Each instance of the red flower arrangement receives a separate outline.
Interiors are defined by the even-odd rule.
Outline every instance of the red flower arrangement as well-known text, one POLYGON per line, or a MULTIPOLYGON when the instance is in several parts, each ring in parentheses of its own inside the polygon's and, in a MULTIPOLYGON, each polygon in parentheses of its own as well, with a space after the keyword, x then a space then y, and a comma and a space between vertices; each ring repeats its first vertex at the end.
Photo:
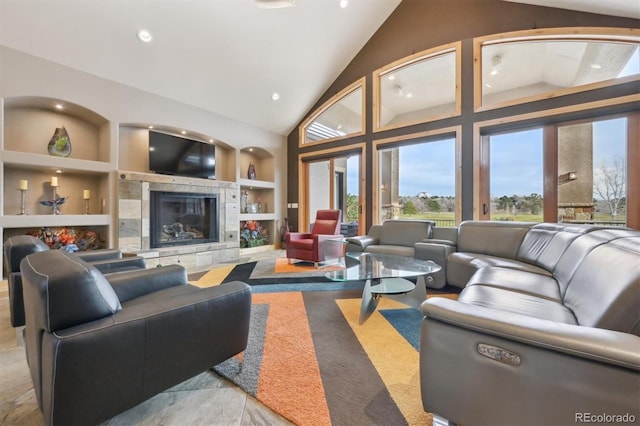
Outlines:
POLYGON ((101 248, 102 243, 99 238, 96 232, 88 230, 81 230, 77 231, 72 228, 64 228, 53 230, 47 227, 44 227, 39 230, 28 234, 38 238, 47 244, 51 249, 60 249, 71 252, 97 249, 101 248))

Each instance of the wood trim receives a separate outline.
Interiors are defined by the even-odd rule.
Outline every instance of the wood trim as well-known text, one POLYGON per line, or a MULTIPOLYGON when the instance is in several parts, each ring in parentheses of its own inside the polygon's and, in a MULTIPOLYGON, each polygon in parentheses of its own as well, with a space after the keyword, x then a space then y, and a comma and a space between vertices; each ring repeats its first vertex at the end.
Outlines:
POLYGON ((491 216, 483 211, 483 204, 489 205, 490 201, 489 186, 490 176, 489 149, 490 151, 489 136, 481 136, 481 130, 477 123, 474 124, 473 147, 473 220, 488 220, 491 216))
MULTIPOLYGON (((358 143, 337 148, 333 148, 304 153, 298 155, 298 197, 299 201, 298 216, 298 229, 309 229, 309 217, 308 213, 309 199, 309 195, 307 189, 309 185, 309 178, 308 165, 311 159, 318 157, 326 160, 330 160, 330 171, 331 187, 333 187, 333 172, 334 168, 332 160, 336 157, 340 157, 351 152, 359 152, 360 158, 360 162, 359 202, 361 209, 358 222, 359 226, 359 233, 366 229, 366 181, 366 143, 358 143)), ((334 193, 331 189, 330 202, 333 206, 334 193)))
POLYGON ((474 38, 473 44, 474 54, 474 111, 479 112, 497 109, 577 93, 626 83, 640 80, 640 74, 616 79, 611 79, 584 85, 560 89, 535 95, 505 101, 485 106, 482 101, 482 90, 483 86, 482 75, 482 47, 505 43, 547 40, 590 40, 640 43, 640 30, 631 28, 572 27, 570 28, 556 28, 516 31, 474 38))
POLYGON ((498 118, 474 123, 474 134, 477 130, 482 131, 485 127, 490 127, 535 119, 561 115, 570 113, 590 110, 600 108, 630 103, 640 102, 640 94, 634 94, 620 97, 607 99, 562 107, 511 116, 498 118))
POLYGON ((461 222, 462 218, 462 126, 452 126, 450 127, 433 130, 410 134, 406 134, 402 135, 373 141, 372 164, 372 183, 373 187, 372 196, 372 222, 375 224, 380 223, 379 208, 379 183, 380 179, 379 160, 378 152, 387 145, 394 144, 400 142, 441 135, 454 134, 455 143, 455 170, 454 174, 455 178, 455 206, 454 217, 457 225, 461 222))
POLYGON ((627 126, 628 131, 627 138, 627 204, 626 208, 627 212, 627 225, 628 227, 640 230, 640 113, 629 114, 627 126))
POLYGON ((300 148, 341 140, 362 135, 366 133, 366 78, 362 77, 353 83, 334 95, 313 112, 309 117, 300 124, 299 131, 298 144, 300 148), (342 99, 358 89, 362 89, 362 96, 361 103, 362 107, 361 116, 361 131, 352 133, 339 137, 325 139, 318 141, 306 142, 306 129, 315 119, 342 99))
POLYGON ((483 44, 493 44, 525 40, 531 40, 552 39, 564 37, 574 39, 582 37, 586 39, 593 35, 600 36, 598 39, 616 41, 633 41, 640 36, 640 30, 633 28, 601 27, 560 27, 556 28, 544 28, 525 30, 520 30, 490 35, 474 38, 483 44))
POLYGON ((374 71, 373 74, 373 132, 380 132, 448 118, 460 116, 462 112, 461 100, 462 72, 462 42, 458 41, 419 52, 415 54, 402 58, 374 71), (455 53, 455 107, 453 112, 430 116, 426 118, 403 123, 381 126, 381 86, 380 81, 385 75, 404 67, 409 66, 419 61, 444 55, 451 53, 455 53))

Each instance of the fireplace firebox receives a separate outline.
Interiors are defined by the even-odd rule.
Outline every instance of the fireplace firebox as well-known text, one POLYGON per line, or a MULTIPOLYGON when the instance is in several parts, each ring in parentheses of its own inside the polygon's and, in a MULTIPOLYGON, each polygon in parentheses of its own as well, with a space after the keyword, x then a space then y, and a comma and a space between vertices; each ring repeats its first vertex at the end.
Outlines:
POLYGON ((151 191, 150 196, 150 247, 153 248, 214 242, 218 242, 218 194, 210 194, 151 191))

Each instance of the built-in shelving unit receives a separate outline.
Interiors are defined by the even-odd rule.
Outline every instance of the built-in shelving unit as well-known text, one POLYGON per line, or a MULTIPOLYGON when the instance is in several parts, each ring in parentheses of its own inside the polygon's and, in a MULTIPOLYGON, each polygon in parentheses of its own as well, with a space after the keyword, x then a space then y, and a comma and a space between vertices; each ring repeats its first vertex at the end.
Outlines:
MULTIPOLYGON (((275 247, 276 230, 275 226, 277 219, 275 213, 275 184, 274 180, 275 166, 273 155, 262 148, 254 147, 240 150, 239 163, 241 175, 238 179, 241 200, 240 209, 240 228, 248 221, 256 221, 266 228, 269 235, 269 247, 275 247), (255 169, 255 179, 249 179, 249 168, 252 164, 255 169), (246 202, 242 197, 246 194, 246 202)), ((243 251, 255 249, 256 248, 242 248, 243 251)))
POLYGON ((108 120, 96 113, 78 105, 42 97, 20 97, 4 99, 2 105, 2 137, 0 147, 0 176, 2 180, 2 198, 0 206, 0 230, 3 240, 12 235, 29 232, 46 227, 86 227, 96 231, 107 246, 112 244, 111 226, 112 222, 110 177, 115 167, 111 157, 110 128, 108 120), (50 155, 48 151, 49 141, 58 127, 63 127, 67 130, 71 143, 71 152, 67 157, 50 155), (60 205, 60 214, 53 214, 53 208, 40 203, 54 199, 54 189, 50 184, 53 176, 59 181, 55 191, 56 198, 66 197, 66 201, 60 205), (23 213, 21 185, 27 185, 23 213), (88 201, 84 199, 85 194, 89 196, 88 201))
POLYGON ((140 210, 146 208, 145 200, 133 201, 136 182, 148 193, 148 186, 170 184, 195 186, 198 191, 213 191, 219 194, 221 222, 220 242, 206 247, 181 248, 178 256, 163 257, 163 253, 140 253, 147 257, 151 266, 168 262, 178 262, 194 270, 204 268, 218 260, 231 261, 238 258, 239 228, 248 221, 258 221, 269 234, 269 244, 244 250, 248 252, 273 248, 276 237, 277 211, 275 157, 263 148, 236 149, 207 135, 190 133, 186 137, 216 144, 216 180, 182 179, 150 174, 148 162, 148 130, 151 125, 157 130, 179 135, 183 130, 151 123, 116 123, 85 107, 51 98, 26 96, 0 99, 0 239, 4 241, 13 235, 42 232, 42 228, 58 229, 68 227, 95 231, 106 246, 130 251, 131 234, 137 232, 137 239, 143 241, 147 238, 140 210), (65 127, 71 142, 71 151, 67 157, 50 154, 47 148, 56 128, 65 127), (56 215, 52 208, 41 203, 55 198, 51 178, 56 178, 55 197, 67 197, 56 215), (259 203, 260 207, 242 212, 239 207, 242 193, 247 193, 247 203, 259 203), (256 179, 250 179, 247 173, 250 164, 255 165, 256 179), (23 215, 22 190, 27 184, 23 215))

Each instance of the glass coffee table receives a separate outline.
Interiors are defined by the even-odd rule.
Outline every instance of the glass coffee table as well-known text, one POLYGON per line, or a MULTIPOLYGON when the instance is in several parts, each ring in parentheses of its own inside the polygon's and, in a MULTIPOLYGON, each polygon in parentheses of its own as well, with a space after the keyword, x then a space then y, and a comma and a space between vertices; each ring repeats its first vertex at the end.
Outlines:
POLYGON ((416 308, 426 299, 426 284, 425 279, 431 279, 430 275, 441 270, 441 266, 432 261, 417 259, 410 257, 362 252, 348 252, 345 256, 345 269, 328 272, 324 275, 329 279, 335 281, 354 281, 365 280, 365 285, 363 290, 360 314, 360 325, 376 310, 379 298, 384 295, 416 308), (417 278, 416 284, 405 278, 417 278))

